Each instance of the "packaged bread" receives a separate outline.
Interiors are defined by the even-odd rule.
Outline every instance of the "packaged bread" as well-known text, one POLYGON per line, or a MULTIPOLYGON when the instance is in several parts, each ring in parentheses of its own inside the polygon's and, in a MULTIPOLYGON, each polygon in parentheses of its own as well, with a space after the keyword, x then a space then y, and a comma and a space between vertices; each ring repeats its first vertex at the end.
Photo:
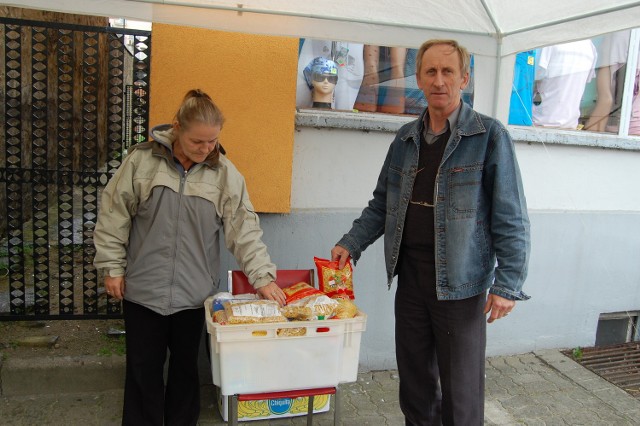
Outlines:
POLYGON ((271 300, 234 300, 236 299, 223 302, 224 309, 227 319, 228 324, 264 323, 279 322, 287 321, 287 318, 282 315, 279 304, 275 301, 271 300))

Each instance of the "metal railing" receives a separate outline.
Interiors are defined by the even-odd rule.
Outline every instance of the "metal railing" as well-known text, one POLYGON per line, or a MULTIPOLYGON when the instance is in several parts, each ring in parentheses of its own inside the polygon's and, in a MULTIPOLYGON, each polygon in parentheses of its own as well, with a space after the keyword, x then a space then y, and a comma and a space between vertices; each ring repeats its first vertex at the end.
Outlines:
POLYGON ((111 318, 121 316, 121 302, 107 298, 102 287, 102 279, 92 264, 94 255, 93 234, 101 191, 120 164, 129 146, 146 140, 148 132, 151 32, 147 31, 86 26, 0 18, 0 54, 4 64, 0 69, 0 204, 0 320, 111 318))

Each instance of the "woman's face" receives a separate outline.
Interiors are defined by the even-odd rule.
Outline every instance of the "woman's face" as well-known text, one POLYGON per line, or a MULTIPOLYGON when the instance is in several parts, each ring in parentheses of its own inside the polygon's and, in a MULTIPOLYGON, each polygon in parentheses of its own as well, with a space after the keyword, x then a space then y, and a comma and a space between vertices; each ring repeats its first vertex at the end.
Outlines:
POLYGON ((176 134, 176 139, 174 143, 174 153, 180 160, 182 156, 194 163, 198 163, 203 162, 216 147, 218 143, 218 139, 221 129, 221 125, 213 125, 197 122, 190 124, 188 128, 182 127, 179 123, 174 122, 173 127, 176 134))
POLYGON ((324 94, 331 94, 335 89, 337 82, 337 76, 335 75, 314 74, 312 84, 316 92, 324 94))

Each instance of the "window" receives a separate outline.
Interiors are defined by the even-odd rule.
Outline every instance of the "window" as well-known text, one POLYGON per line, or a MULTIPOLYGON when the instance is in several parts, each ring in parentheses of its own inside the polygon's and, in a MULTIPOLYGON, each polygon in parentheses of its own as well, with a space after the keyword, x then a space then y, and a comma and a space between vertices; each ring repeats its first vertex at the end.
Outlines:
MULTIPOLYGON (((355 43, 308 39, 303 39, 301 43, 299 55, 297 94, 296 105, 300 108, 322 108, 339 110, 408 115, 419 115, 426 106, 426 101, 422 92, 417 85, 415 74, 416 70, 417 50, 413 48, 366 45, 355 43)), ((472 56, 470 82, 462 94, 464 101, 473 106, 473 58, 472 56)))
POLYGON ((614 133, 622 135, 640 135, 640 99, 637 95, 640 76, 637 65, 638 38, 635 30, 626 30, 594 38, 555 45, 516 54, 508 124, 614 133), (630 71, 635 78, 626 77, 630 71), (634 66, 630 67, 629 59, 634 66))
POLYGON ((595 346, 604 346, 623 343, 640 340, 640 332, 638 329, 638 311, 628 312, 606 313, 601 314, 598 322, 596 334, 595 346))

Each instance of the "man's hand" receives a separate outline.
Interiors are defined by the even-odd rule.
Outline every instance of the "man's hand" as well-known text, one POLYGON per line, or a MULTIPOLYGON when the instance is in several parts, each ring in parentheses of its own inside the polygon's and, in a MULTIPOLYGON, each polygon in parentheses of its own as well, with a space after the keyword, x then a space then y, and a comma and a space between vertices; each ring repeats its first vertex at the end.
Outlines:
POLYGON ((264 286, 257 289, 257 292, 262 299, 273 300, 279 303, 280 306, 284 306, 286 302, 286 297, 284 293, 280 287, 273 281, 268 284, 264 286))
POLYGON ((344 248, 338 245, 336 245, 331 251, 331 261, 339 261, 338 269, 342 270, 349 259, 350 255, 348 251, 344 248))
POLYGON ((507 316, 515 306, 516 302, 514 300, 510 300, 494 294, 489 294, 485 305, 484 314, 491 313, 487 321, 488 323, 492 323, 494 320, 503 318, 507 316))
POLYGON ((124 276, 115 277, 107 276, 105 278, 104 284, 106 292, 109 298, 114 298, 120 300, 124 299, 125 285, 125 281, 124 276))

